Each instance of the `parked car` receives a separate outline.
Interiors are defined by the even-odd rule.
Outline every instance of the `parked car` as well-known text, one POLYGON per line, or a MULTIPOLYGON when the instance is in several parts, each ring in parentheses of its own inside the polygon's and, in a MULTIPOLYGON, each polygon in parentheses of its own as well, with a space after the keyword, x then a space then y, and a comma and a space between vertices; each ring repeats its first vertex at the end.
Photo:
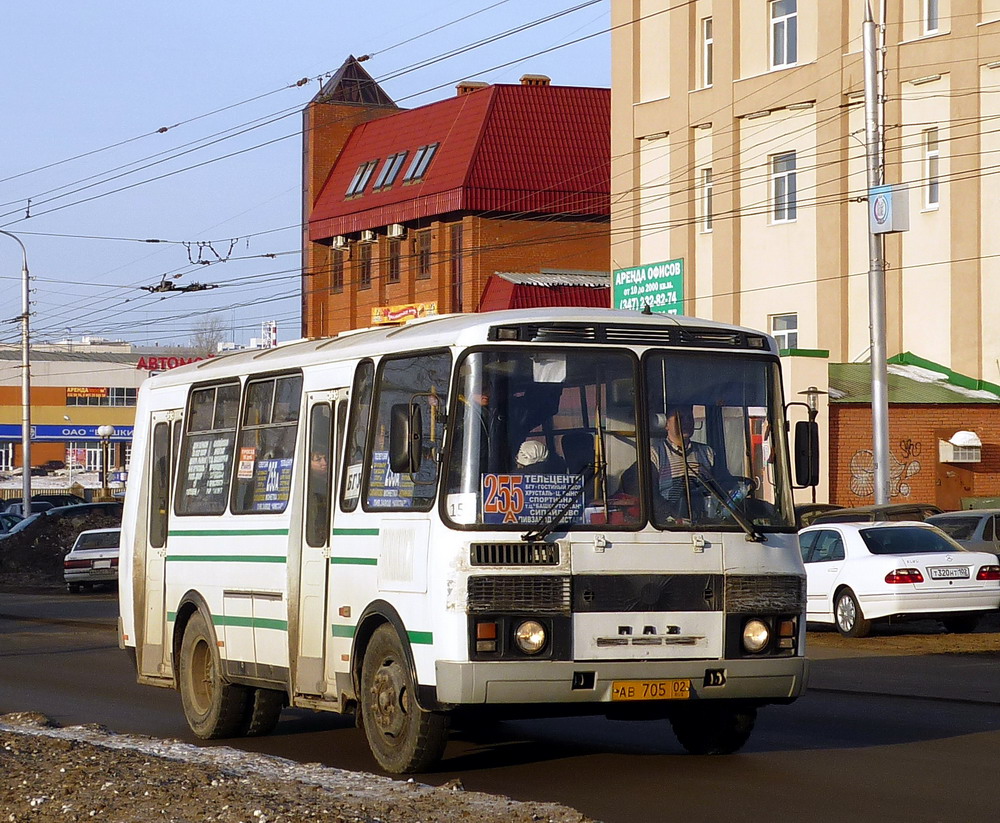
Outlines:
POLYGON ((939 528, 968 550, 990 552, 1000 557, 1000 509, 981 509, 950 512, 934 515, 925 521, 939 528))
POLYGON ((10 531, 10 529, 23 519, 21 516, 15 513, 3 511, 5 512, 0 512, 0 534, 5 534, 10 531))
POLYGON ((77 536, 73 546, 64 559, 64 579, 69 592, 76 593, 83 588, 89 588, 96 584, 113 582, 117 581, 118 571, 120 528, 85 530, 77 536))
POLYGON ((832 624, 846 637, 866 637, 871 631, 873 622, 887 619, 938 618, 950 632, 972 632, 983 613, 1000 608, 1000 567, 994 554, 967 551, 936 527, 919 522, 813 524, 798 534, 807 576, 807 621, 832 624))
POLYGON ((825 503, 806 503, 794 505, 796 521, 800 529, 812 524, 813 520, 820 515, 828 512, 842 509, 843 507, 835 504, 825 503))
POLYGON ((5 534, 0 533, 0 540, 4 540, 26 529, 43 517, 57 519, 83 517, 92 514, 103 514, 115 518, 120 522, 124 505, 120 502, 101 502, 78 504, 69 506, 55 507, 34 513, 18 522, 5 534))
POLYGON ((900 503, 844 508, 816 515, 811 524, 828 523, 871 522, 922 521, 932 515, 941 513, 941 509, 933 504, 921 503, 900 503))
MULTIPOLYGON (((86 503, 85 499, 77 495, 68 493, 40 493, 31 497, 32 513, 56 507, 86 503)), ((14 512, 23 516, 23 501, 19 498, 15 498, 0 502, 3 506, 2 510, 14 512)))
MULTIPOLYGON (((53 503, 41 501, 36 501, 32 500, 31 505, 32 514, 41 512, 57 507, 53 503)), ((6 511, 24 517, 24 506, 23 502, 14 502, 9 505, 6 511)))

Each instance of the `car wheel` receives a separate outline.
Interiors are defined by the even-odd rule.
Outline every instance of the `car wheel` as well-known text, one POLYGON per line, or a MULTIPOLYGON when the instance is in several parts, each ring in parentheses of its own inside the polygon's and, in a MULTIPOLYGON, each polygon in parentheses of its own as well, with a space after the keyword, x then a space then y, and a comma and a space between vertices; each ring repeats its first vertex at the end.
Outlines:
POLYGON ((941 622, 949 633, 971 633, 978 627, 981 617, 979 614, 953 614, 946 617, 942 618, 941 622))
POLYGON ((71 583, 67 585, 67 589, 69 593, 75 594, 80 592, 81 588, 80 584, 71 583))
POLYGON ((259 688, 254 688, 247 702, 247 706, 243 732, 244 736, 263 736, 271 733, 277 725, 280 714, 286 702, 286 695, 284 691, 259 688))
POLYGON ((190 727, 197 736, 204 739, 235 737, 242 733, 247 713, 249 690, 243 686, 226 682, 223 677, 218 649, 214 633, 203 615, 197 611, 185 626, 181 647, 179 669, 180 689, 183 709, 190 727))
POLYGON ((843 589, 837 596, 835 606, 835 618, 837 629, 843 637, 862 638, 871 635, 872 622, 864 618, 862 610, 853 592, 849 589, 843 589))
POLYGON ((448 716, 442 713, 425 711, 418 706, 412 676, 400 639, 391 625, 383 624, 373 634, 363 657, 360 700, 363 727, 372 753, 382 768, 391 773, 424 772, 441 757, 448 737, 448 716))
POLYGON ((752 707, 733 706, 721 701, 710 701, 697 706, 692 705, 676 710, 670 717, 671 726, 679 742, 689 753, 699 755, 724 755, 736 752, 747 742, 754 727, 756 716, 756 709, 752 707))

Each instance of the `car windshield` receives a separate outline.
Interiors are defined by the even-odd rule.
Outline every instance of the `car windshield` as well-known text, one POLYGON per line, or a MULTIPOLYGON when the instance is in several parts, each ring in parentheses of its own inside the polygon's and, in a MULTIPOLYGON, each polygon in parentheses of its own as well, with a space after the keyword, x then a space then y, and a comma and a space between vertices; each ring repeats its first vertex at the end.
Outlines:
POLYGON ((755 534, 759 528, 794 528, 777 363, 763 358, 675 351, 650 353, 640 366, 631 351, 516 347, 471 352, 460 362, 452 419, 454 423, 444 499, 447 515, 453 523, 525 530, 537 537, 560 526, 637 528, 647 517, 661 529, 718 528, 755 534))
POLYGON ((935 526, 943 531, 954 539, 959 540, 967 540, 973 538, 976 528, 980 521, 978 517, 950 517, 939 520, 935 519, 929 521, 935 526))
POLYGON ((454 421, 455 425, 446 490, 447 514, 454 523, 529 529, 567 525, 600 524, 635 528, 641 521, 641 509, 635 500, 613 505, 609 497, 617 491, 624 473, 637 461, 636 384, 636 358, 628 351, 563 350, 518 348, 471 352, 460 365, 454 421))
POLYGON ((859 532, 869 551, 877 555, 900 555, 926 553, 949 553, 967 551, 944 534, 934 529, 917 526, 901 526, 889 528, 873 528, 863 529, 859 532))
POLYGON ((28 517, 19 521, 10 529, 9 534, 14 534, 24 530, 39 518, 40 514, 33 514, 28 517))
POLYGON ((95 549, 118 548, 120 537, 118 530, 113 532, 104 532, 84 533, 80 534, 74 547, 75 550, 84 549, 95 549))
POLYGON ((725 528, 768 527, 793 527, 794 519, 785 451, 783 404, 777 365, 769 360, 731 355, 654 353, 643 361, 647 404, 645 418, 649 423, 650 450, 647 473, 654 524, 663 528, 717 526, 725 528))

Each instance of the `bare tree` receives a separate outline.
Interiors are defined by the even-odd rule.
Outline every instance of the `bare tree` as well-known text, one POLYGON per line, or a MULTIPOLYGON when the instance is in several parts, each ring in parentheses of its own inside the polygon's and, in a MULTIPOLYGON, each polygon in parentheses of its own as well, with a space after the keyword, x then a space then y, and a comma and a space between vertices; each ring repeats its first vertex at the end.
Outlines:
POLYGON ((226 341, 228 334, 228 328, 224 320, 219 317, 207 317, 197 324, 190 339, 190 345, 202 356, 213 355, 217 353, 219 344, 226 341))

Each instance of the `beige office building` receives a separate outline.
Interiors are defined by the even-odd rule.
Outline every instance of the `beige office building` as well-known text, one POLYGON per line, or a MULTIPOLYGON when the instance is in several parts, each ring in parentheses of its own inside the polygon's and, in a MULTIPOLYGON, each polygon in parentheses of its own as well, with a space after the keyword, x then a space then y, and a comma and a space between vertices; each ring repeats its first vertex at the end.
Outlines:
MULTIPOLYGON (((869 353, 868 252, 862 46, 863 0, 615 0, 612 4, 612 268, 683 259, 683 313, 769 330, 789 353, 785 358, 787 399, 813 385, 833 395, 820 401, 820 418, 831 456, 820 498, 853 504, 865 503, 864 464, 855 431, 845 432, 846 419, 869 421, 848 412, 853 399, 830 380, 834 365, 866 362, 869 353)), ((922 467, 894 483, 893 497, 935 499, 938 475, 951 469, 936 457, 945 425, 910 430, 909 404, 933 407, 943 396, 910 391, 922 381, 959 392, 972 410, 948 419, 980 435, 987 456, 997 452, 986 444, 1000 398, 1000 324, 993 318, 1000 301, 1000 0, 887 0, 886 183, 908 183, 910 230, 887 236, 887 346, 897 390, 890 389, 890 440, 923 445, 922 467)), ((1000 460, 983 458, 959 489, 964 497, 993 495, 1000 460)), ((908 460, 892 442, 894 466, 908 460)))

